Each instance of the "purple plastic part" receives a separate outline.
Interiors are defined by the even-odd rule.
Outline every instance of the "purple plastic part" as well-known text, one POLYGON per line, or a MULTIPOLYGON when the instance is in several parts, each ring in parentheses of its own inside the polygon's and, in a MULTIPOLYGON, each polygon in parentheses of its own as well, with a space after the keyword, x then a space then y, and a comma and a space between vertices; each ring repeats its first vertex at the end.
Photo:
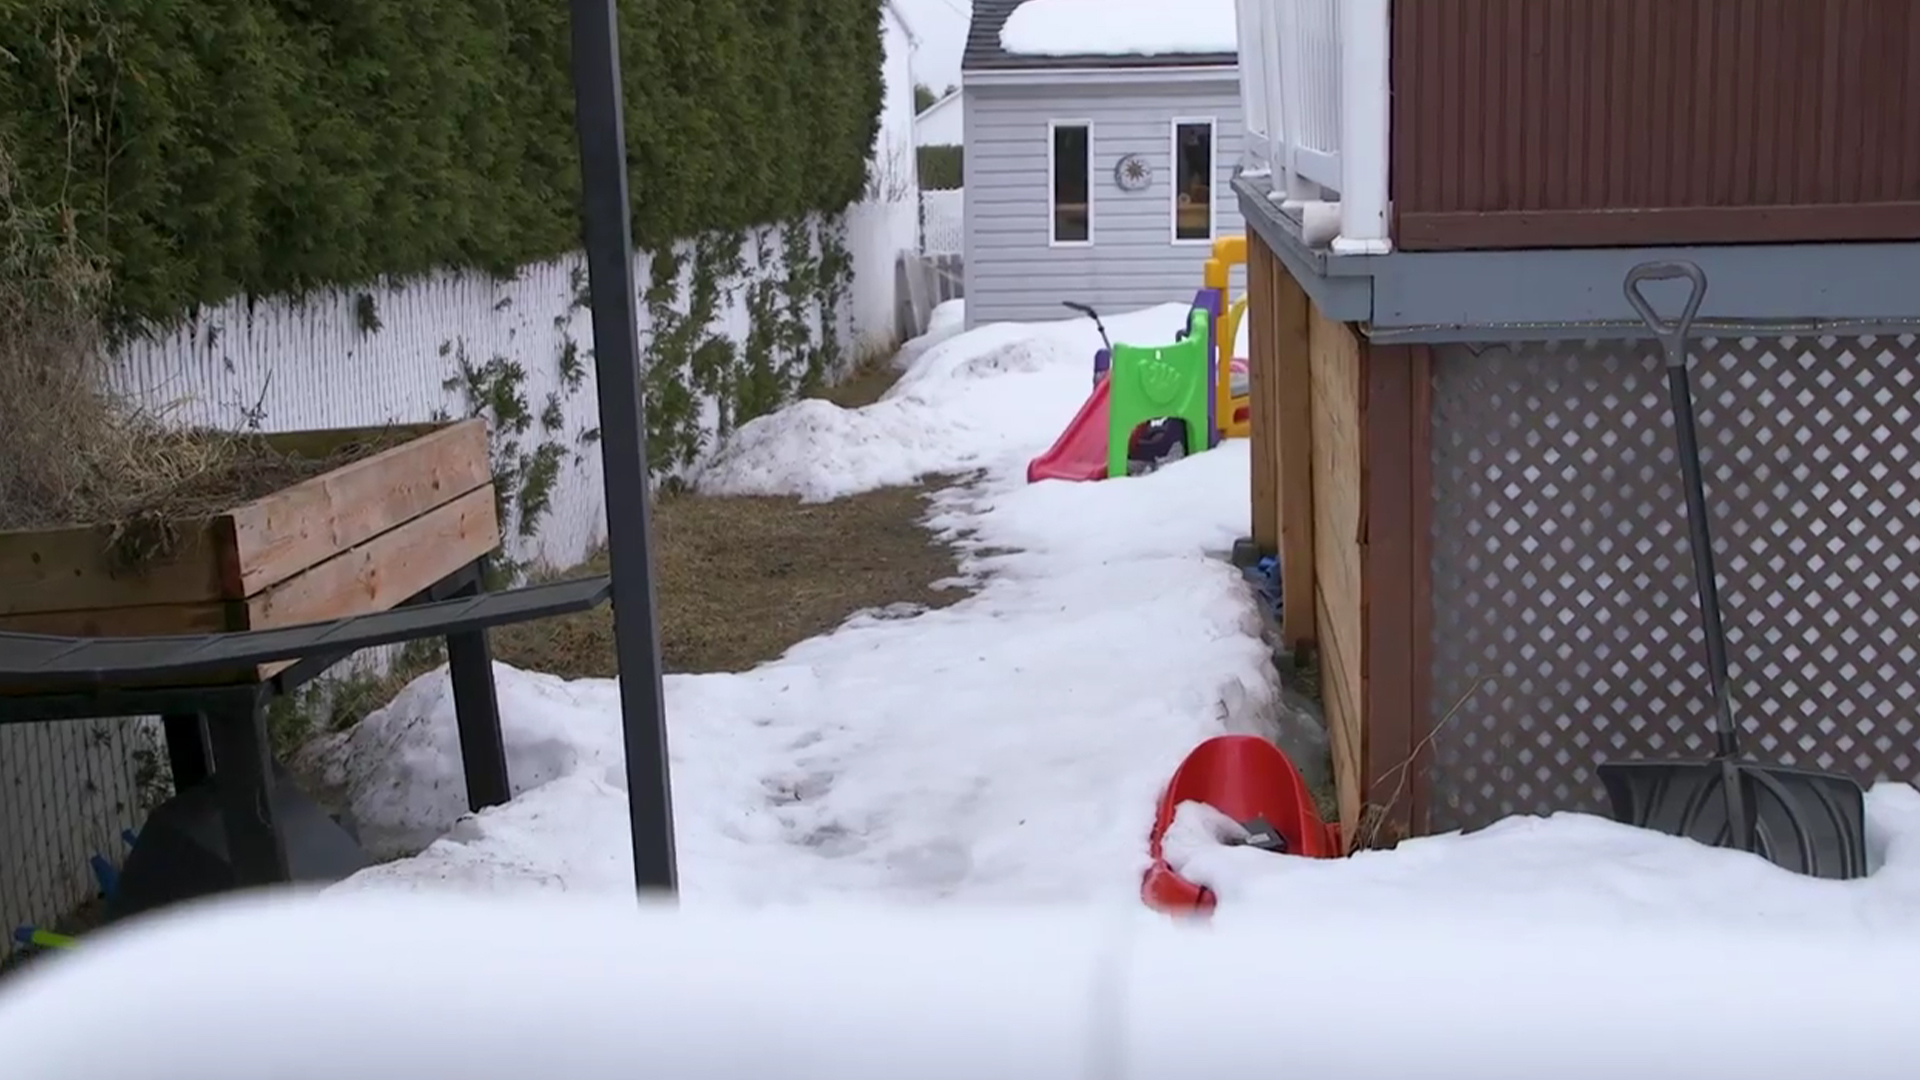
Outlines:
POLYGON ((1207 395, 1208 437, 1207 444, 1209 448, 1216 447, 1221 439, 1217 421, 1219 405, 1217 399, 1219 372, 1215 370, 1218 360, 1218 343, 1215 338, 1223 311, 1223 297, 1220 289, 1204 288, 1197 291, 1192 307, 1205 309, 1209 313, 1207 350, 1208 364, 1207 395))
POLYGON ((1129 448, 1130 459, 1156 463, 1170 455, 1175 448, 1184 448, 1186 436, 1186 423, 1178 419, 1168 419, 1164 423, 1143 425, 1133 436, 1129 448))
POLYGON ((1108 349, 1103 348, 1096 351, 1093 364, 1093 382, 1096 386, 1102 377, 1106 376, 1110 370, 1111 354, 1108 349))

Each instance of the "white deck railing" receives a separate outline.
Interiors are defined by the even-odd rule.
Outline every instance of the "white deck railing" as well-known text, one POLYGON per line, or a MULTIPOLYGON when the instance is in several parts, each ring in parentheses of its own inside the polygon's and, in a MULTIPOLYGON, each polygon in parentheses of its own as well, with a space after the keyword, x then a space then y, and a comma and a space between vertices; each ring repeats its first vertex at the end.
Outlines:
POLYGON ((1331 247, 1339 253, 1374 254, 1391 250, 1388 222, 1389 0, 1237 0, 1243 110, 1247 129, 1251 174, 1270 176, 1272 192, 1285 208, 1301 212, 1310 240, 1323 231, 1318 222, 1338 220, 1331 247))

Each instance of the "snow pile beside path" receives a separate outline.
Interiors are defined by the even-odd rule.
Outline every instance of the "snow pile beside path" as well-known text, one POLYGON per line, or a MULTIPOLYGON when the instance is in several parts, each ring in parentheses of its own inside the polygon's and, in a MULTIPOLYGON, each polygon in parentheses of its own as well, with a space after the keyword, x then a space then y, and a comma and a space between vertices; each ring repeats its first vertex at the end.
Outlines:
MULTIPOLYGON (((1078 319, 1042 324, 997 323, 956 334, 918 352, 899 382, 877 403, 851 411, 820 400, 802 402, 745 424, 694 478, 698 489, 714 495, 797 495, 809 501, 825 501, 881 487, 916 483, 927 477, 981 469, 1010 474, 1024 470, 1026 460, 1047 447, 1091 389, 1092 357, 1102 344, 1091 320, 1078 319)), ((1186 317, 1187 305, 1169 304, 1111 318, 1107 329, 1116 341, 1170 343, 1186 317)))
POLYGON ((1510 927, 1696 925, 1755 928, 1834 927, 1903 934, 1920 933, 1920 792, 1905 784, 1884 783, 1869 792, 1868 808, 1873 875, 1855 882, 1823 882, 1783 871, 1760 858, 1576 813, 1510 818, 1470 834, 1453 833, 1403 842, 1393 851, 1364 851, 1342 861, 1289 858, 1217 842, 1232 830, 1209 807, 1181 806, 1166 838, 1165 855, 1177 873, 1216 892, 1222 917, 1272 918, 1276 911, 1337 911, 1384 927, 1448 915, 1475 916, 1510 927))
POLYGON ((961 297, 937 304, 929 316, 928 327, 924 333, 903 346, 903 353, 917 344, 930 346, 965 331, 965 300, 961 297))

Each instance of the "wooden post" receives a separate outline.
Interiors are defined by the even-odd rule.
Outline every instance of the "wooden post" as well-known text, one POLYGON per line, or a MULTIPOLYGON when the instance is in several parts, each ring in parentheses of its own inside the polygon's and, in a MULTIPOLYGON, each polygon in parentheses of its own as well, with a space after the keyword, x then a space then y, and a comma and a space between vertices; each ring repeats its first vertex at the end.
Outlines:
POLYGON ((1263 241, 1256 235, 1250 237, 1247 270, 1249 337, 1249 375, 1251 503, 1251 537, 1261 555, 1278 555, 1281 530, 1279 423, 1274 404, 1278 396, 1281 341, 1278 278, 1287 275, 1263 241))
POLYGON ((1310 446, 1300 456, 1308 458, 1315 644, 1343 834, 1366 843, 1361 825, 1371 789, 1365 685, 1368 613, 1365 557, 1367 532, 1366 343, 1348 325, 1330 319, 1316 308, 1310 311, 1307 407, 1312 417, 1310 446))
POLYGON ((1279 556, 1283 586, 1282 635, 1285 647, 1298 653, 1316 644, 1313 485, 1313 413, 1309 333, 1310 301, 1302 288, 1263 240, 1256 235, 1249 237, 1248 266, 1250 345, 1252 536, 1261 553, 1279 556))
POLYGON ((1415 778, 1430 704, 1422 699, 1429 681, 1422 665, 1427 643, 1418 639, 1428 625, 1420 610, 1430 600, 1420 562, 1429 557, 1426 539, 1416 534, 1430 527, 1426 504, 1431 498, 1427 417, 1421 414, 1427 402, 1428 355, 1424 346, 1374 345, 1352 327, 1360 348, 1362 441, 1361 562, 1363 629, 1361 710, 1366 801, 1384 811, 1383 828, 1393 836, 1413 835, 1419 820, 1416 792, 1425 793, 1424 777, 1415 778))
POLYGON ((1280 507, 1279 544, 1284 590, 1281 633, 1286 647, 1297 652, 1311 648, 1317 641, 1315 597, 1318 586, 1315 559, 1315 523, 1313 481, 1314 425, 1310 334, 1311 304, 1302 286, 1267 251, 1266 256, 1277 270, 1273 303, 1277 357, 1273 407, 1279 436, 1278 477, 1280 507))

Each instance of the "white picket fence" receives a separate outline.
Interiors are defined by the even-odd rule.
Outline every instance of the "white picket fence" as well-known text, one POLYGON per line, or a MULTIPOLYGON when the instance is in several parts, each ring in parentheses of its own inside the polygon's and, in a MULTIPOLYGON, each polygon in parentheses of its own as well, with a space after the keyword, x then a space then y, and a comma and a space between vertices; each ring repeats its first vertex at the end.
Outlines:
MULTIPOLYGON (((536 412, 556 393, 564 415, 563 439, 598 426, 595 383, 589 363, 585 380, 570 391, 561 378, 560 357, 571 341, 582 353, 592 348, 589 313, 575 298, 585 273, 580 256, 526 267, 510 282, 469 274, 442 274, 416 282, 312 297, 300 302, 231 302, 161 336, 129 343, 116 357, 117 388, 185 423, 282 431, 425 421, 468 412, 464 395, 447 384, 460 374, 460 356, 477 365, 497 356, 517 360, 527 371, 521 390, 536 412), (362 293, 370 297, 379 328, 370 330, 362 293)), ((71 909, 93 889, 87 859, 97 852, 119 862, 122 830, 138 826, 160 753, 154 725, 107 720, 0 727, 0 958, 11 950, 14 925, 49 921, 71 909)), ((839 336, 847 362, 895 342, 896 259, 916 246, 916 202, 910 201, 854 207, 846 216, 844 238, 855 268, 852 291, 837 323, 814 331, 839 336)), ((532 537, 509 536, 509 553, 519 562, 569 566, 582 560, 605 536, 605 507, 598 446, 587 446, 564 465, 549 511, 532 537)), ((716 327, 737 341, 745 341, 749 321, 743 288, 727 298, 716 327)), ((778 272, 777 266, 759 266, 753 237, 742 252, 750 273, 778 272)), ((642 289, 649 279, 650 256, 641 254, 635 268, 642 289)), ((709 403, 706 420, 710 431, 718 411, 709 403)))

